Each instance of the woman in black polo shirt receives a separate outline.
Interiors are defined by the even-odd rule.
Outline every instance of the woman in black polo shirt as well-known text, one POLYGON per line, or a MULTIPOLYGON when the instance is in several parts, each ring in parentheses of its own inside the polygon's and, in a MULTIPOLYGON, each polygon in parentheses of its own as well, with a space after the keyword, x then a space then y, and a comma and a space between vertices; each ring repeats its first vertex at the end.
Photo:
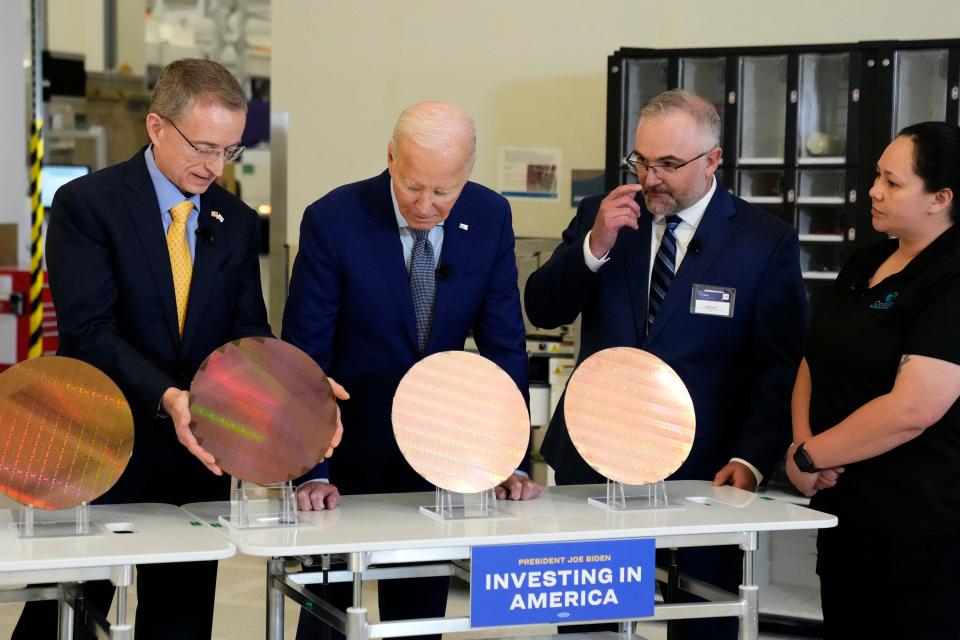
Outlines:
POLYGON ((890 143, 877 164, 878 173, 871 191, 873 228, 892 237, 858 251, 841 271, 831 293, 813 319, 793 395, 793 443, 787 453, 787 472, 798 489, 812 498, 811 507, 839 516, 839 527, 819 533, 817 571, 820 576, 826 638, 924 638, 960 638, 960 617, 954 612, 960 601, 960 227, 956 223, 960 206, 960 127, 941 122, 926 122, 906 128, 890 143))

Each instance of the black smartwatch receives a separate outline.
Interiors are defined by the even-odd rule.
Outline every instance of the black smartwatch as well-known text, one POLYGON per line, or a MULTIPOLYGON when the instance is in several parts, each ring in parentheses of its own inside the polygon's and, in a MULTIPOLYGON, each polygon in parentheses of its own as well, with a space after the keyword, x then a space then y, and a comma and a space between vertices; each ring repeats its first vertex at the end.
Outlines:
POLYGON ((801 472, 808 473, 815 473, 820 471, 804 448, 804 443, 801 443, 796 449, 793 455, 794 461, 801 472))

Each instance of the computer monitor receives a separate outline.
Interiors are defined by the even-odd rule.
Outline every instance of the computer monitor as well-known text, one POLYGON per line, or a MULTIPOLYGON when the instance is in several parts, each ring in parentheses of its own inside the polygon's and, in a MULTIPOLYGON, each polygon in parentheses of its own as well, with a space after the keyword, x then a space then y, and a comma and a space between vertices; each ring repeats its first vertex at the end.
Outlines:
POLYGON ((51 207, 54 195, 61 186, 74 179, 88 174, 90 170, 89 166, 81 165, 47 164, 43 166, 41 178, 41 201, 45 209, 51 207))

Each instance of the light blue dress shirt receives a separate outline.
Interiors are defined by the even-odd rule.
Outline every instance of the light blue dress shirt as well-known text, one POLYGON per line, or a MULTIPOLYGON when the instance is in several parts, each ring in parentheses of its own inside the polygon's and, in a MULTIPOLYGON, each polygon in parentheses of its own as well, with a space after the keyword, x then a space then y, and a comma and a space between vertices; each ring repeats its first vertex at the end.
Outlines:
MULTIPOLYGON (((404 258, 404 262, 408 275, 410 270, 410 260, 414 241, 414 237, 409 224, 400 212, 394 189, 394 185, 391 178, 390 185, 390 193, 395 215, 397 220, 404 258)), ((429 231, 427 237, 433 248, 435 267, 438 263, 442 248, 444 236, 444 222, 440 222, 439 224, 429 231)))
POLYGON ((187 199, 195 205, 189 216, 186 225, 186 238, 192 259, 195 259, 196 236, 199 222, 200 196, 195 194, 188 198, 163 174, 157 166, 152 151, 152 145, 145 150, 144 155, 148 171, 152 181, 161 213, 161 216, 165 237, 172 222, 171 208, 187 199))

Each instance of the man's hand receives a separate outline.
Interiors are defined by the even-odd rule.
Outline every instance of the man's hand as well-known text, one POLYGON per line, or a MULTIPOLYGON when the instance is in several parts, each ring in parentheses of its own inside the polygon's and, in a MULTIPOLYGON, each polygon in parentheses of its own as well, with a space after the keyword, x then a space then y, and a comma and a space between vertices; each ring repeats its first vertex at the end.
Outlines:
MULTIPOLYGON (((342 439, 343 429, 339 405, 337 405, 337 413, 336 415, 337 427, 329 448, 324 455, 324 459, 328 458, 333 454, 333 450, 339 445, 342 439)), ((344 387, 331 378, 328 378, 334 397, 338 400, 347 400, 351 397, 344 387)))
POLYGON ((589 246, 590 252, 599 260, 609 253, 615 244, 620 230, 624 225, 637 231, 640 207, 635 198, 637 193, 642 191, 642 186, 638 184, 626 184, 618 187, 609 193, 601 203, 590 235, 589 246))
POLYGON ((730 485, 736 488, 751 491, 756 491, 757 485, 757 481, 756 477, 750 469, 742 463, 735 461, 731 461, 720 470, 716 475, 713 481, 714 486, 730 485))
POLYGON ((539 496, 542 490, 539 484, 527 477, 519 474, 514 473, 495 488, 496 496, 497 500, 528 500, 533 499, 539 496))
POLYGON ((313 481, 303 484, 297 490, 297 499, 299 507, 301 511, 319 511, 333 509, 339 505, 340 499, 340 495, 336 486, 330 483, 313 481))
POLYGON ((170 417, 173 422, 176 435, 178 440, 193 455, 205 465, 214 475, 222 475, 222 471, 216 463, 215 457, 200 446, 190 426, 192 419, 189 407, 189 392, 170 386, 163 394, 161 404, 162 408, 170 417))

